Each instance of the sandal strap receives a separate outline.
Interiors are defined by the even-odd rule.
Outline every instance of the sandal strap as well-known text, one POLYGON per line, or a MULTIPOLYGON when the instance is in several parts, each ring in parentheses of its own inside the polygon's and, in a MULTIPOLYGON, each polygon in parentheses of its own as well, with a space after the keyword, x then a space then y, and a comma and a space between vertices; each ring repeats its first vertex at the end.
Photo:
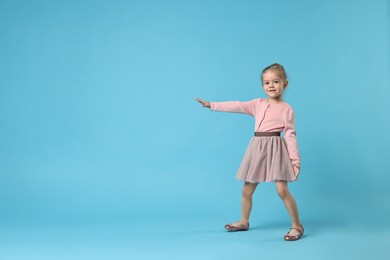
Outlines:
POLYGON ((293 227, 291 227, 289 232, 287 233, 288 235, 291 231, 293 229, 297 231, 301 234, 303 233, 303 228, 301 229, 293 227))
POLYGON ((233 227, 240 228, 244 227, 244 224, 238 221, 238 222, 230 224, 228 224, 228 225, 233 227))
POLYGON ((249 227, 249 223, 247 224, 243 224, 242 222, 238 221, 234 223, 232 223, 226 224, 225 226, 229 228, 240 229, 247 229, 249 227))
POLYGON ((287 234, 285 235, 284 239, 287 240, 293 241, 298 240, 304 233, 304 229, 302 225, 301 228, 302 229, 295 227, 291 227, 287 234), (293 230, 293 229, 299 232, 299 234, 295 235, 290 235, 291 230, 293 230))

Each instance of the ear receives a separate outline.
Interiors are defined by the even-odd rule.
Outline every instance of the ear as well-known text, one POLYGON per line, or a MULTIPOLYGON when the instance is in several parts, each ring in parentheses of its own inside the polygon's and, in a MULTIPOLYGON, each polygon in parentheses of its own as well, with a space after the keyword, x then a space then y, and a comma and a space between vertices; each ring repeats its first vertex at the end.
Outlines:
POLYGON ((288 85, 288 80, 285 81, 284 89, 286 89, 288 85))

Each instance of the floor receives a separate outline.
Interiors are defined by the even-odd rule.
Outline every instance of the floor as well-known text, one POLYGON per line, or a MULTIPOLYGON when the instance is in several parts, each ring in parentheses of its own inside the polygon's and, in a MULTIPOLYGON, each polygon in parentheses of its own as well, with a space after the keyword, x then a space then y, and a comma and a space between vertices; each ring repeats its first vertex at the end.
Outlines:
POLYGON ((223 230, 224 223, 219 219, 208 219, 156 222, 151 221, 114 224, 95 224, 41 225, 30 226, 16 225, 2 226, 0 230, 0 259, 9 260, 84 259, 108 259, 112 260, 123 259, 259 259, 389 259, 387 254, 390 237, 390 231, 370 230, 344 224, 305 222, 305 235, 301 240, 294 242, 285 242, 282 238, 289 224, 280 222, 258 223, 252 223, 251 231, 243 232, 229 233, 223 230))

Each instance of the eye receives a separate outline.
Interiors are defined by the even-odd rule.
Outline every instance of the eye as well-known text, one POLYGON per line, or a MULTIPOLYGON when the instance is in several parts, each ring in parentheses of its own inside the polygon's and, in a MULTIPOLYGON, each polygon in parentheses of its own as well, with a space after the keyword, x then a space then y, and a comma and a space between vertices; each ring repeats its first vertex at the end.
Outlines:
POLYGON ((274 81, 275 83, 279 83, 279 81, 277 80, 274 81))
POLYGON ((264 85, 268 85, 270 83, 268 82, 264 82, 264 85))

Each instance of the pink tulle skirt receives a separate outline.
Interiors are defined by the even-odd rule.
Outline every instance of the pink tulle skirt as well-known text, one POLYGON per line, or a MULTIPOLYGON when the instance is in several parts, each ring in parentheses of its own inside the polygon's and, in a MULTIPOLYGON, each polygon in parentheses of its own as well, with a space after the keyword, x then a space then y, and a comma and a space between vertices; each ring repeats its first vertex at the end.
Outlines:
POLYGON ((285 139, 279 136, 253 136, 247 149, 236 176, 237 179, 242 181, 254 183, 280 181, 294 181, 295 177, 292 164, 289 156, 285 139))

